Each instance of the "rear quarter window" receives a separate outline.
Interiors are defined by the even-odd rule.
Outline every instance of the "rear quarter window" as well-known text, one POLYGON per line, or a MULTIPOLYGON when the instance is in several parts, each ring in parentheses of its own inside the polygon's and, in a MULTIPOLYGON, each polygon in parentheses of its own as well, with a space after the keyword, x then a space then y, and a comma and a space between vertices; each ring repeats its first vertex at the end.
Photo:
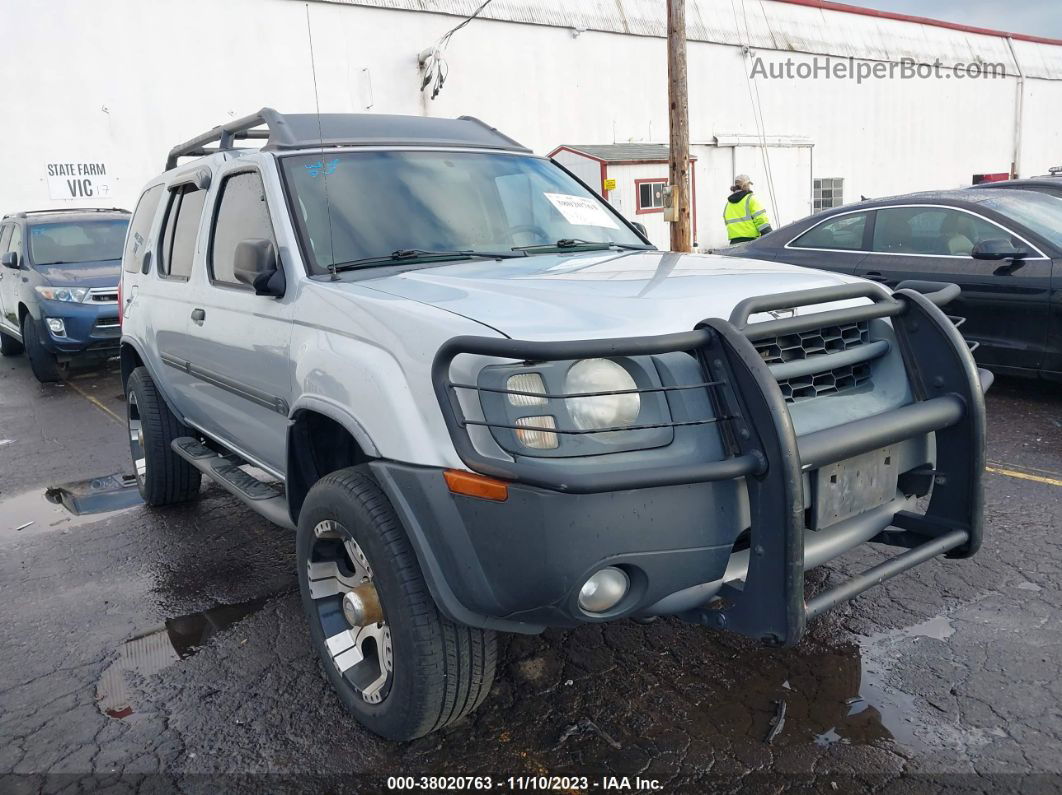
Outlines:
POLYGON ((148 236, 164 190, 164 186, 160 184, 147 189, 139 199, 130 224, 123 253, 123 269, 128 272, 133 273, 141 270, 143 264, 144 254, 148 249, 148 236))

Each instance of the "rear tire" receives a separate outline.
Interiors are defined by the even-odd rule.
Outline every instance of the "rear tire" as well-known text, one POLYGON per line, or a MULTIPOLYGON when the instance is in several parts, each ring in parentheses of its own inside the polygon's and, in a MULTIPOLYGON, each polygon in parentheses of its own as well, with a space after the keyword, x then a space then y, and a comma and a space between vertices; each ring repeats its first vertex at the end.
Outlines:
POLYGON ((24 345, 12 337, 0 331, 0 355, 7 357, 15 356, 24 352, 24 345))
POLYGON ((126 387, 127 418, 131 451, 141 496, 148 505, 159 506, 183 502, 193 499, 200 493, 201 473, 172 450, 171 443, 176 438, 195 435, 193 431, 178 420, 160 396, 145 367, 141 366, 133 370, 128 379, 126 387))
POLYGON ((367 729, 387 739, 403 741, 420 737, 461 719, 481 704, 492 686, 498 649, 494 632, 457 624, 441 615, 428 590, 413 549, 390 502, 373 478, 363 468, 347 468, 327 475, 312 487, 301 509, 297 537, 297 560, 300 588, 313 642, 328 678, 346 706, 367 729), (355 628, 344 615, 342 600, 347 591, 370 582, 378 595, 383 621, 355 628), (351 644, 362 653, 344 651, 351 644))
POLYGON ((34 375, 40 383, 53 383, 59 381, 61 377, 61 371, 55 356, 44 348, 38 332, 37 324, 30 314, 26 314, 22 322, 22 333, 25 349, 34 375))

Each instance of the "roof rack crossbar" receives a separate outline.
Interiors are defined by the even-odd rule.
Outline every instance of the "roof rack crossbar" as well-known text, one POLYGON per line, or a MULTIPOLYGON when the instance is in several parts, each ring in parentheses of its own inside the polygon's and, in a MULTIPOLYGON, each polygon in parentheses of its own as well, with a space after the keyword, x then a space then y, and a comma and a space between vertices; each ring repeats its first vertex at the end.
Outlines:
POLYGON ((244 138, 265 139, 273 138, 279 130, 283 128, 284 123, 280 114, 272 108, 265 107, 256 113, 227 122, 174 147, 169 152, 166 163, 166 170, 174 169, 180 157, 199 157, 212 152, 232 149, 235 140, 244 138), (218 142, 217 150, 204 150, 205 145, 218 142), (256 130, 264 124, 269 130, 256 130))
POLYGON ((167 156, 166 171, 175 168, 181 157, 199 157, 231 150, 239 140, 265 140, 264 150, 286 150, 348 146, 377 146, 386 145, 464 147, 526 153, 532 151, 476 117, 463 116, 458 119, 447 119, 369 114, 281 114, 267 106, 256 113, 227 122, 174 147, 167 156))

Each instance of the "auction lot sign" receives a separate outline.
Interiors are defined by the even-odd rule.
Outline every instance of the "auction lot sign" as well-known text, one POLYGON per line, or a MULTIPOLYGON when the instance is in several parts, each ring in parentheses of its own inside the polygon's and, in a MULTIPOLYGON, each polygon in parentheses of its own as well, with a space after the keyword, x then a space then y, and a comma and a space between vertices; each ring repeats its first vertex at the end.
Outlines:
POLYGON ((93 162, 75 161, 73 162, 48 162, 46 168, 46 172, 50 199, 55 200, 94 198, 109 196, 111 191, 111 181, 106 163, 102 162, 93 162))

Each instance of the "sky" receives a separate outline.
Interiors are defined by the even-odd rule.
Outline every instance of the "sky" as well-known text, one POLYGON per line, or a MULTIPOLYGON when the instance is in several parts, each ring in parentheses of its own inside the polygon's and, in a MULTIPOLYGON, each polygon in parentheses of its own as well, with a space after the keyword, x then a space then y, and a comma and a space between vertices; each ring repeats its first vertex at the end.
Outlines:
POLYGON ((925 0, 839 0, 849 4, 949 21, 958 23, 1007 31, 1062 39, 1062 1, 1054 0, 939 0, 929 3, 925 0))

